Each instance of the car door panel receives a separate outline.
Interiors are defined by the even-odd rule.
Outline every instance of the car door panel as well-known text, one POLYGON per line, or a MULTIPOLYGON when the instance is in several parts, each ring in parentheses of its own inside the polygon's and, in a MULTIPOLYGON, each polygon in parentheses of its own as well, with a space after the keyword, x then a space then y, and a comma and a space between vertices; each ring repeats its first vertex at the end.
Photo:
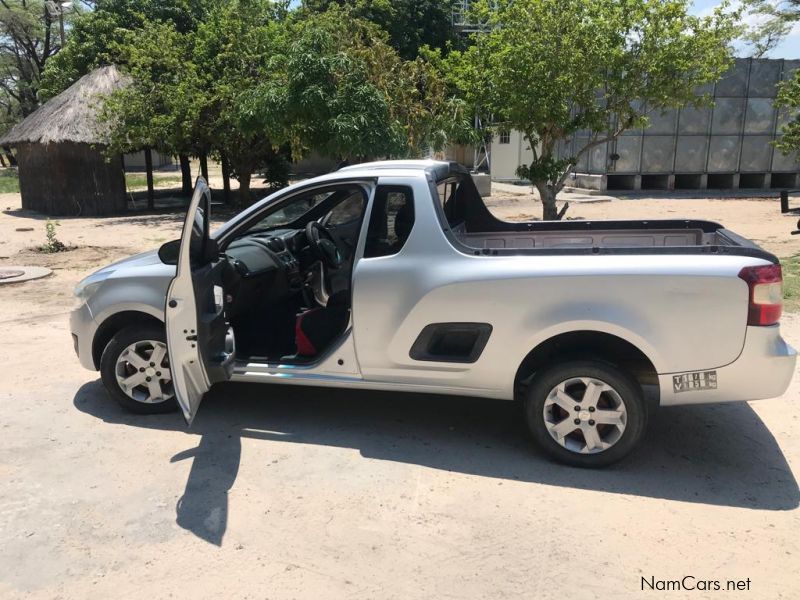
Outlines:
POLYGON ((235 347, 232 333, 225 317, 222 287, 222 274, 227 265, 216 249, 216 244, 209 234, 210 191, 203 178, 198 178, 197 185, 187 213, 182 235, 176 274, 168 289, 165 311, 168 348, 176 397, 186 420, 191 425, 203 396, 215 382, 228 380, 232 374, 235 357, 235 347))

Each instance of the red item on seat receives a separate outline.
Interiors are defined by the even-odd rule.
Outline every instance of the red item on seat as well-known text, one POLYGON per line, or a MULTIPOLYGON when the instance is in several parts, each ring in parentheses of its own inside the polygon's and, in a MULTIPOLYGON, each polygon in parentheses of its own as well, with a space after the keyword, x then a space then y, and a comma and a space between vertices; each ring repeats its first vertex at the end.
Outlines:
POLYGON ((302 321, 307 315, 322 309, 316 308, 297 315, 295 329, 295 340, 298 354, 302 356, 314 356, 318 353, 313 343, 308 338, 302 329, 302 321))

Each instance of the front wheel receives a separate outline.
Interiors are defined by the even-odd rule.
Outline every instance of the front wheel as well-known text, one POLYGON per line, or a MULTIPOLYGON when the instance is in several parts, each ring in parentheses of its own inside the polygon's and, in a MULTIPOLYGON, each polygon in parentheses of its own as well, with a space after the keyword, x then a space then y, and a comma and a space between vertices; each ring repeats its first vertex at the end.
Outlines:
POLYGON ((577 467, 601 467, 617 462, 630 452, 644 434, 647 417, 641 388, 635 380, 617 368, 603 362, 586 360, 568 362, 550 367, 537 374, 528 389, 524 402, 525 415, 528 428, 536 444, 556 460, 577 467))
POLYGON ((102 354, 100 368, 102 382, 111 396, 127 410, 142 414, 151 414, 169 412, 177 409, 167 350, 165 333, 162 327, 148 326, 130 326, 118 332, 107 345, 102 354))

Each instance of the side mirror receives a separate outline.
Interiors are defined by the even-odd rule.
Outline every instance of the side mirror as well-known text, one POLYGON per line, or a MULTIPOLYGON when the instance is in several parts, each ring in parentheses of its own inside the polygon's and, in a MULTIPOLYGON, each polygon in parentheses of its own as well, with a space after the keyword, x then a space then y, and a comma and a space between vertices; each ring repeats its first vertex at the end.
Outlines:
POLYGON ((178 262, 181 240, 177 239, 163 244, 158 251, 158 257, 164 264, 171 265, 176 265, 178 262))

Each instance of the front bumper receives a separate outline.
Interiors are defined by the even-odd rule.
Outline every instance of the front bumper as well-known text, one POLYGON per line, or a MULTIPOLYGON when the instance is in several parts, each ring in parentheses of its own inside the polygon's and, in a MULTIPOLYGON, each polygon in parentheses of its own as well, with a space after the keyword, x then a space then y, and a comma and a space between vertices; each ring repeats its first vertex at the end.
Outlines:
POLYGON ((73 343, 80 362, 84 368, 95 371, 97 370, 94 360, 92 349, 92 343, 96 330, 96 324, 88 305, 84 302, 81 306, 72 311, 70 318, 70 330, 73 337, 73 343))
POLYGON ((780 396, 786 391, 794 374, 796 359, 796 351, 784 341, 780 334, 779 325, 764 327, 747 327, 745 343, 740 355, 733 363, 719 368, 702 370, 696 373, 672 373, 659 375, 661 406, 757 400, 780 396))

